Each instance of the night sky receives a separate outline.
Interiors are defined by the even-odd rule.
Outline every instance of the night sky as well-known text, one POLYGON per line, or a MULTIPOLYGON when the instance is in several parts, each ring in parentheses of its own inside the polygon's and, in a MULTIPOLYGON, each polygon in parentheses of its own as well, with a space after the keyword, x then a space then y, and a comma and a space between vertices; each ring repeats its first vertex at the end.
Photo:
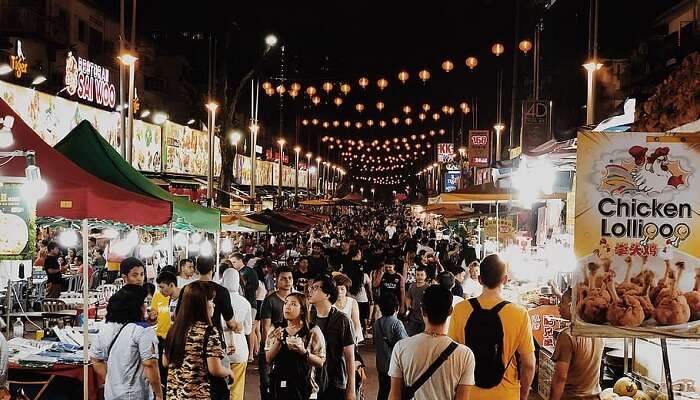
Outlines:
MULTIPOLYGON (((474 106, 478 104, 477 127, 489 129, 496 121, 496 77, 498 68, 503 70, 503 121, 510 126, 511 87, 513 80, 513 51, 516 16, 515 0, 483 0, 436 2, 373 1, 333 2, 242 2, 202 0, 175 7, 171 0, 139 1, 138 32, 154 37, 172 51, 186 54, 196 72, 194 78, 206 96, 208 40, 182 42, 181 32, 213 33, 219 44, 217 56, 229 53, 229 79, 236 81, 262 58, 265 34, 275 33, 284 47, 284 58, 279 47, 270 52, 258 65, 261 78, 277 84, 283 68, 287 86, 296 81, 304 88, 296 99, 284 98, 282 135, 317 153, 319 137, 331 135, 337 138, 369 140, 408 136, 443 128, 449 141, 453 131, 457 142, 461 127, 466 132, 474 123, 474 106), (314 107, 302 91, 311 84, 320 92, 325 80, 336 84, 332 95, 321 94, 322 104, 314 107), (412 126, 390 124, 392 116, 406 118, 401 110, 406 104, 412 108, 412 126), (443 105, 451 105, 457 109, 451 119, 444 116, 437 123, 429 117, 443 105), (300 120, 341 121, 341 127, 325 129, 319 126, 302 126, 300 120), (432 105, 426 122, 418 123, 417 112, 423 102, 432 105), (505 44, 505 53, 497 58, 489 51, 496 41, 505 44), (471 55, 478 57, 479 65, 471 72, 465 65, 465 58, 471 55), (388 128, 366 127, 367 119, 388 121, 388 128), (364 122, 363 129, 341 128, 345 120, 364 122), (344 97, 337 89, 341 81, 353 85, 350 94, 344 97), (454 70, 447 74, 439 66, 446 59, 454 61, 454 70), (390 85, 382 92, 376 87, 376 80, 381 77, 388 79, 390 85), (418 79, 418 71, 425 68, 432 76, 425 84, 418 79), (396 76, 402 69, 410 73, 407 84, 401 84, 396 76), (465 100, 473 111, 463 116, 457 106, 465 100), (365 91, 356 82, 362 76, 369 78, 371 83, 365 91), (387 105, 381 113, 374 105, 379 99, 387 105), (334 97, 343 97, 344 103, 339 108, 333 103, 334 97), (366 106, 361 114, 354 109, 357 102, 366 106), (230 46, 224 50, 225 33, 229 34, 230 46)), ((555 106, 555 128, 562 130, 582 124, 585 111, 585 74, 581 65, 587 58, 588 22, 588 0, 558 0, 548 10, 537 0, 520 2, 517 38, 533 40, 535 22, 542 17, 542 98, 553 99, 555 106)), ((600 2, 599 53, 601 57, 627 57, 636 42, 650 31, 650 22, 661 11, 679 1, 663 0, 646 1, 616 0, 600 2)), ((280 136, 280 96, 266 97, 263 93, 260 112, 269 144, 280 136)), ((516 83, 518 101, 528 97, 532 90, 532 53, 517 52, 518 71, 516 83)), ((240 112, 248 113, 249 94, 240 112)), ((118 11, 118 1, 110 0, 108 6, 118 11)))

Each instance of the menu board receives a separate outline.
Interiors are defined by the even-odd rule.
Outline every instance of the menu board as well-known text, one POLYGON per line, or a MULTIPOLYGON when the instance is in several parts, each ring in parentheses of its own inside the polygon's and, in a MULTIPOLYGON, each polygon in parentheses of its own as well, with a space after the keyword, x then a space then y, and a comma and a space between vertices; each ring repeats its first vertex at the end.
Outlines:
POLYGON ((192 175, 207 175, 208 159, 208 143, 209 141, 207 132, 191 129, 190 127, 177 124, 170 122, 166 122, 164 126, 165 134, 164 141, 165 155, 164 172, 192 175))
POLYGON ((16 178, 0 177, 0 260, 24 260, 34 258, 36 235, 34 206, 29 204, 25 199, 22 192, 24 184, 22 178, 16 178))
POLYGON ((574 279, 573 324, 574 336, 700 338, 700 247, 695 235, 700 228, 700 188, 696 174, 700 160, 697 135, 637 133, 581 132, 578 136, 574 247, 577 263, 574 279))

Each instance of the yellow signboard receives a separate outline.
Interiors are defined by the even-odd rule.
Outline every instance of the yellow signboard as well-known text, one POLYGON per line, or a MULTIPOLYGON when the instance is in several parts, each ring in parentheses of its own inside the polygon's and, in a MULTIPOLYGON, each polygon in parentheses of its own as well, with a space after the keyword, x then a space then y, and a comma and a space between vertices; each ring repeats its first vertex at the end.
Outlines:
POLYGON ((697 239, 700 228, 700 186, 697 174, 700 163, 700 148, 677 135, 633 133, 583 132, 578 135, 574 250, 578 261, 574 281, 573 323, 575 335, 619 337, 671 337, 700 338, 700 294, 695 290, 700 280, 700 249, 697 239))

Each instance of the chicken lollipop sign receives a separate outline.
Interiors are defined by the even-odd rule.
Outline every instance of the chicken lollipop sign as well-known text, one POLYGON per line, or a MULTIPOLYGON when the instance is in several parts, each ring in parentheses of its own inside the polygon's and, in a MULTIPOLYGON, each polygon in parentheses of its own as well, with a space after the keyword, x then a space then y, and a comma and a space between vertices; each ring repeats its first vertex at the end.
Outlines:
POLYGON ((584 336, 627 337, 663 337, 700 338, 700 247, 694 233, 700 229, 700 190, 695 181, 695 174, 700 164, 700 149, 693 143, 695 138, 661 134, 590 132, 579 133, 577 164, 575 236, 574 249, 578 265, 575 273, 572 309, 574 334, 584 336))

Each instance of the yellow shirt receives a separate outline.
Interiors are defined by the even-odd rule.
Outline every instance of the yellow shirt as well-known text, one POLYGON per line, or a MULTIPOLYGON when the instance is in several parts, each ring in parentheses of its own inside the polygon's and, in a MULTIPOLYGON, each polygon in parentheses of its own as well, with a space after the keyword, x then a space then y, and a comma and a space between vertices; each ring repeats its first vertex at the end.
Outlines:
POLYGON ((165 339, 167 335, 169 329, 171 325, 171 320, 169 302, 170 304, 170 298, 163 295, 161 292, 157 291, 154 295, 152 299, 151 305, 151 309, 154 309, 158 311, 156 332, 158 337, 165 339))
MULTIPOLYGON (((508 367, 500 384, 492 389, 483 389, 473 386, 470 398, 474 400, 520 400, 520 386, 515 358, 508 364, 515 353, 524 354, 535 353, 530 319, 525 307, 512 303, 505 306, 499 313, 503 326, 504 335, 503 362, 508 367)), ((463 301, 455 306, 451 318, 448 334, 452 339, 465 345, 465 326, 472 311, 472 307, 468 301, 463 301)), ((481 306, 485 309, 491 309, 501 301, 494 299, 489 299, 485 301, 479 298, 481 306)))

